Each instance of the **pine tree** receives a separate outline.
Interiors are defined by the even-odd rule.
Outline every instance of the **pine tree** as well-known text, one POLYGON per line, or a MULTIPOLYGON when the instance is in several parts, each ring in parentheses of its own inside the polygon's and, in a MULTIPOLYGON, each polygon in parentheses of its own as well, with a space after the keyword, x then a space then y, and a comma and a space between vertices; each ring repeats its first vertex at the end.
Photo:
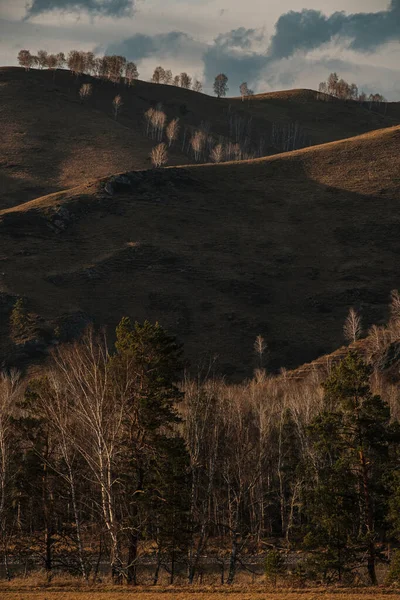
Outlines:
POLYGON ((136 563, 140 537, 154 533, 153 522, 158 524, 156 535, 164 548, 168 547, 172 557, 176 554, 177 540, 181 537, 177 523, 184 522, 182 515, 185 511, 185 494, 177 482, 187 474, 187 453, 176 427, 179 420, 175 406, 183 397, 177 385, 181 368, 181 347, 157 322, 154 326, 147 321, 142 325, 137 323, 133 326, 128 318, 124 318, 116 328, 116 351, 110 365, 115 384, 128 391, 129 399, 121 447, 123 451, 121 455, 120 475, 126 504, 122 508, 124 519, 124 528, 127 532, 128 556, 127 578, 129 583, 136 583, 136 563))
POLYGON ((388 405, 378 396, 372 394, 370 386, 371 369, 356 352, 349 352, 343 361, 339 364, 325 384, 325 394, 326 410, 315 419, 310 429, 314 459, 315 487, 308 494, 308 515, 311 527, 306 542, 325 548, 325 572, 331 570, 336 571, 339 579, 347 568, 351 569, 355 562, 361 560, 361 555, 366 555, 366 565, 371 584, 377 584, 376 563, 379 557, 376 545, 377 530, 385 529, 388 472, 390 471, 389 446, 393 436, 393 428, 390 424, 390 413, 388 405))

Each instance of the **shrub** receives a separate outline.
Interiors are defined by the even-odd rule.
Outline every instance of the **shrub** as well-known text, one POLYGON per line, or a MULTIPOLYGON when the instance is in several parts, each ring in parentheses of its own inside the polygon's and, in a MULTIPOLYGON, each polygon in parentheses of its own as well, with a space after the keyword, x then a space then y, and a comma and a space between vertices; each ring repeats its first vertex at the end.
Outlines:
POLYGON ((13 337, 19 337, 23 336, 27 334, 30 322, 29 319, 29 315, 26 309, 25 304, 22 298, 18 298, 14 305, 10 318, 11 333, 13 337))
POLYGON ((387 582, 391 584, 395 583, 400 584, 400 549, 394 551, 390 562, 390 566, 387 579, 387 582))
POLYGON ((274 586, 276 586, 277 579, 278 575, 282 574, 285 570, 285 561, 283 555, 279 551, 275 550, 270 550, 267 554, 265 562, 265 573, 267 580, 272 581, 274 586))

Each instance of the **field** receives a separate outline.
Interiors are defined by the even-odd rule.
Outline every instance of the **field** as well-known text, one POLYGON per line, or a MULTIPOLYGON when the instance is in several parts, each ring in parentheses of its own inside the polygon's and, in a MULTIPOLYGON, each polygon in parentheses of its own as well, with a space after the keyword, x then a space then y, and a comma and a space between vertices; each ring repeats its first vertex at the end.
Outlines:
POLYGON ((0 586, 1 600, 126 600, 130 599, 145 600, 161 600, 165 598, 173 600, 222 600, 226 598, 230 600, 316 600, 320 598, 327 600, 379 600, 385 598, 400 598, 399 590, 382 588, 350 589, 338 588, 334 589, 318 588, 290 589, 268 589, 260 587, 228 587, 222 590, 218 588, 161 588, 153 590, 138 588, 132 590, 95 587, 86 590, 73 588, 67 589, 59 588, 53 589, 31 589, 27 588, 15 589, 5 586, 0 586))

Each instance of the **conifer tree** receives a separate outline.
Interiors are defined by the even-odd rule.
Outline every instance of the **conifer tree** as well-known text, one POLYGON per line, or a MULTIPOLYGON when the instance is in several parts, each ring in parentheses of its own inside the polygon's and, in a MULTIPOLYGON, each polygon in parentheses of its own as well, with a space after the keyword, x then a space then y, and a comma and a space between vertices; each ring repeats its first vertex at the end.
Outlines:
POLYGON ((389 407, 380 396, 372 394, 370 386, 371 369, 356 352, 349 352, 325 384, 326 410, 315 419, 310 429, 315 469, 314 485, 308 496, 308 514, 312 528, 307 541, 326 548, 324 570, 336 570, 339 580, 346 569, 350 569, 366 555, 366 565, 369 578, 373 585, 377 584, 376 565, 379 555, 376 542, 378 530, 386 529, 387 507, 386 503, 388 475, 390 471, 389 448, 393 435, 389 407))
POLYGON ((168 532, 170 526, 184 520, 177 516, 185 510, 181 505, 185 494, 177 489, 179 478, 184 476, 187 462, 187 454, 176 428, 179 418, 174 406, 183 398, 177 386, 181 367, 181 348, 157 322, 154 326, 147 321, 142 326, 136 322, 133 326, 128 318, 123 318, 116 330, 116 352, 110 361, 114 383, 129 394, 121 445, 124 449, 120 469, 124 501, 124 526, 128 539, 128 556, 127 578, 129 583, 137 583, 136 566, 140 536, 151 535, 153 519, 148 515, 156 513, 155 522, 159 523, 158 537, 170 537, 169 547, 173 556, 176 550, 178 526, 168 532))

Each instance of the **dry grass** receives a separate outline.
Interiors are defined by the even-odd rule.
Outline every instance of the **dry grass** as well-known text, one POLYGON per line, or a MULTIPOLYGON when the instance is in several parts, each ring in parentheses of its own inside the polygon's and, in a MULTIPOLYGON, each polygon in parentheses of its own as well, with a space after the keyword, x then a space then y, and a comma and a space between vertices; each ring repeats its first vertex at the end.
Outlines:
POLYGON ((159 320, 185 343, 186 354, 195 366, 200 356, 208 364, 209 356, 220 355, 219 368, 228 375, 248 375, 254 365, 252 351, 255 337, 260 333, 268 340, 273 366, 296 366, 342 346, 342 324, 350 306, 361 308, 365 327, 386 319, 389 291, 400 286, 398 267, 400 178, 400 127, 395 127, 356 138, 255 161, 152 171, 132 175, 132 192, 118 192, 112 197, 104 192, 104 181, 47 196, 1 214, 0 254, 2 275, 0 281, 2 355, 13 351, 7 344, 7 319, 15 295, 27 296, 29 310, 44 318, 43 327, 59 325, 74 336, 89 318, 112 329, 124 313, 138 320, 159 320), (59 220, 64 224, 62 230, 55 225, 59 220))
POLYGON ((316 600, 321 597, 327 600, 379 600, 380 598, 399 597, 399 591, 393 588, 377 587, 373 588, 309 587, 298 588, 292 587, 273 587, 257 584, 237 584, 230 586, 209 586, 205 585, 181 586, 156 586, 147 587, 141 586, 130 588, 106 584, 88 585, 68 577, 56 575, 51 584, 46 584, 44 574, 38 573, 25 578, 12 580, 8 583, 4 581, 0 583, 0 600, 94 600, 98 599, 111 600, 125 600, 129 598, 136 598, 142 600, 156 600, 165 597, 175 600, 216 600, 228 597, 232 600, 316 600))
POLYGON ((125 600, 129 598, 137 598, 141 600, 157 600, 163 597, 173 598, 175 600, 221 600, 228 597, 232 600, 314 600, 321 598, 328 600, 379 600, 383 598, 399 598, 399 592, 392 589, 372 588, 355 590, 351 589, 305 588, 300 590, 292 589, 270 589, 263 587, 245 587, 235 586, 223 588, 205 588, 201 587, 183 588, 161 588, 147 589, 143 588, 125 589, 109 587, 92 587, 85 589, 44 588, 40 589, 18 588, 13 589, 3 586, 0 590, 1 600, 97 600, 101 599, 108 600, 125 600))
MULTIPOLYGON (((131 88, 98 81, 89 77, 76 78, 66 71, 57 72, 55 82, 51 72, 33 70, 29 72, 16 68, 0 68, 0 126, 2 134, 0 145, 0 207, 9 207, 45 194, 76 186, 88 180, 119 172, 150 167, 149 154, 154 143, 143 135, 143 114, 150 107, 162 101, 169 120, 179 116, 181 129, 186 125, 197 126, 202 122, 210 122, 213 133, 228 136, 228 107, 253 116, 253 132, 270 131, 271 123, 283 123, 298 121, 314 144, 345 138, 375 129, 400 123, 400 104, 390 104, 387 116, 378 115, 353 104, 341 102, 330 104, 316 101, 314 91, 298 90, 257 96, 249 103, 236 99, 218 99, 172 86, 156 85, 140 81, 131 88), (79 90, 84 82, 93 84, 93 95, 82 104, 79 97, 79 90), (116 122, 113 117, 112 100, 119 93, 124 103, 116 122)), ((169 151, 169 165, 188 164, 188 157, 181 152, 178 144, 169 151)))

